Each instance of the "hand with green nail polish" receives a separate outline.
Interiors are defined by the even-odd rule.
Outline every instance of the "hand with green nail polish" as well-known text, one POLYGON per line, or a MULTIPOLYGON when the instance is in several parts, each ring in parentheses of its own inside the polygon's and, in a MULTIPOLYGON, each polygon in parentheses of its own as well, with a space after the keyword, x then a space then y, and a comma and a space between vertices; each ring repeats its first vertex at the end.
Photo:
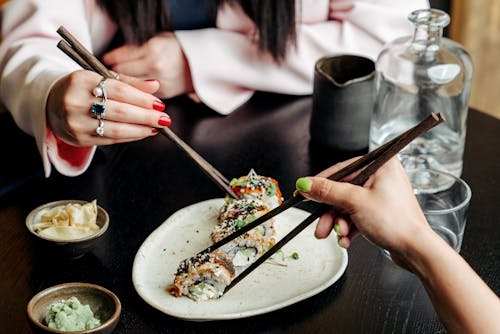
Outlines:
POLYGON ((321 217, 317 225, 315 234, 319 238, 326 238, 335 227, 335 233, 339 236, 341 245, 347 248, 359 231, 368 239, 377 245, 397 254, 404 251, 406 243, 410 241, 416 229, 427 234, 430 229, 412 191, 411 186, 401 165, 397 159, 392 159, 375 173, 367 182, 364 187, 356 186, 346 182, 335 182, 322 177, 333 173, 353 161, 351 160, 340 163, 313 177, 303 177, 296 180, 296 189, 307 199, 332 205, 332 209, 321 217), (401 224, 402 220, 407 221, 407 224, 401 224))
POLYGON ((394 158, 383 166, 361 187, 345 182, 335 182, 324 178, 350 163, 353 159, 338 164, 312 177, 304 177, 297 180, 296 189, 307 199, 332 205, 332 209, 320 218, 316 227, 315 236, 320 239, 325 238, 334 230, 340 247, 348 248, 356 235, 360 234, 373 243, 389 251, 395 263, 415 273, 422 281, 437 312, 448 331, 452 333, 487 333, 500 332, 500 300, 455 250, 430 228, 412 190, 409 180, 398 159, 394 158), (481 312, 477 311, 481 306, 481 312))

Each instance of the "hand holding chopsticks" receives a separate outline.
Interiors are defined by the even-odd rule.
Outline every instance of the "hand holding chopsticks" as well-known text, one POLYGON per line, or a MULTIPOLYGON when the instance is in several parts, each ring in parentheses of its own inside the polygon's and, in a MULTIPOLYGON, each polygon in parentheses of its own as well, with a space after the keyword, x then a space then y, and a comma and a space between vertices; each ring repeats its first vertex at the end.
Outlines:
MULTIPOLYGON (((62 25, 57 31, 63 39, 56 45, 66 54, 83 68, 100 74, 105 78, 111 78, 119 80, 119 75, 109 70, 66 29, 62 25)), ((189 156, 211 180, 215 182, 224 192, 237 199, 237 197, 232 190, 227 179, 220 172, 204 159, 194 150, 177 136, 173 131, 168 128, 160 128, 159 132, 163 135, 171 140, 189 156)))
MULTIPOLYGON (((441 115, 432 113, 416 126, 412 128, 375 150, 370 152, 329 177, 330 180, 339 181, 359 170, 359 172, 349 183, 361 186, 367 181, 369 177, 413 140, 423 133, 444 121, 441 115)), ((280 249, 315 220, 330 209, 330 205, 320 204, 314 212, 264 254, 232 280, 231 284, 226 287, 225 292, 228 291, 276 252, 280 249)), ((232 240, 280 213, 304 200, 302 195, 296 194, 293 198, 285 202, 280 206, 255 220, 251 223, 238 230, 226 238, 199 253, 208 252, 224 245, 232 240)))

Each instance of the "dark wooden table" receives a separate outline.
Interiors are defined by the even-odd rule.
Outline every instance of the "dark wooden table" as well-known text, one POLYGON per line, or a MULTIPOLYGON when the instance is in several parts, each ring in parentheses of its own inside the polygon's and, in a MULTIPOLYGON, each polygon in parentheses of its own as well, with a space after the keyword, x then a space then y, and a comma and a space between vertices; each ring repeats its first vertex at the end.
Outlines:
MULTIPOLYGON (((0 144, 3 151, 0 169, 0 333, 25 333, 30 331, 26 317, 26 305, 31 297, 44 288, 64 282, 83 281, 99 284, 114 291, 121 300, 123 308, 121 319, 115 333, 419 333, 438 333, 444 330, 421 284, 415 276, 397 267, 382 254, 380 250, 362 238, 356 239, 349 251, 349 262, 346 272, 336 283, 318 295, 275 312, 238 320, 207 322, 184 321, 166 315, 151 307, 138 296, 132 283, 131 272, 135 254, 147 236, 176 210, 199 201, 222 196, 222 192, 172 143, 160 135, 139 142, 99 148, 90 169, 79 177, 64 177, 55 172, 47 180, 42 176, 40 159, 33 140, 15 127, 10 115, 3 113, 0 117, 0 144), (39 204, 60 199, 96 200, 109 211, 111 219, 110 229, 92 252, 77 260, 62 262, 47 257, 36 250, 23 223, 27 213, 39 204)), ((244 175, 253 167, 258 173, 278 178, 286 199, 293 193, 296 177, 314 174, 335 162, 361 152, 330 152, 311 144, 308 129, 312 99, 268 94, 257 94, 251 101, 229 116, 223 117, 182 97, 169 102, 166 108, 174 120, 172 129, 224 174, 229 177, 244 175)), ((500 289, 500 227, 498 213, 500 198, 500 121, 475 110, 469 112, 467 140, 463 177, 473 188, 473 196, 461 253, 498 295, 500 289)))

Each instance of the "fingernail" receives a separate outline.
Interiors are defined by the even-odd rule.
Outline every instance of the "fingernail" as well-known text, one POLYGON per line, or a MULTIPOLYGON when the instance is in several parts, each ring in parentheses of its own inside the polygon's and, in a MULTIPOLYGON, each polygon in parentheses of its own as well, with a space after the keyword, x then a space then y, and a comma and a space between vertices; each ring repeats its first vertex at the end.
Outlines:
POLYGON ((165 105, 162 101, 158 100, 155 100, 153 104, 153 109, 159 111, 164 111, 165 107, 165 105))
POLYGON ((334 227, 334 229, 337 235, 339 235, 339 224, 335 224, 334 227))
POLYGON ((296 184, 296 189, 297 189, 304 192, 308 192, 311 190, 312 182, 310 178, 305 177, 297 179, 296 184))
POLYGON ((344 248, 342 244, 342 237, 339 236, 338 239, 338 245, 343 248, 344 248))
POLYGON ((153 134, 155 134, 159 133, 159 130, 155 128, 153 128, 152 131, 153 134))
POLYGON ((158 123, 161 126, 170 126, 171 122, 171 118, 167 115, 163 115, 159 118, 158 123))

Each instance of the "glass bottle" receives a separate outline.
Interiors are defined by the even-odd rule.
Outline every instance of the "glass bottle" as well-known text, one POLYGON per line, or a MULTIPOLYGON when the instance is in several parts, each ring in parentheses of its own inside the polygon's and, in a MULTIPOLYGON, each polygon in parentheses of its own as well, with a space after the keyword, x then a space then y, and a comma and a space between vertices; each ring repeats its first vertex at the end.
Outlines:
POLYGON ((448 171, 457 176, 461 176, 466 127, 466 122, 472 75, 472 62, 470 56, 461 45, 443 36, 443 28, 447 26, 450 20, 449 15, 437 9, 422 9, 410 13, 409 20, 415 25, 414 36, 401 37, 387 44, 380 53, 376 62, 375 90, 376 94, 374 110, 370 125, 370 144, 369 149, 373 150, 418 123, 432 112, 438 112, 446 118, 444 122, 416 139, 398 155, 406 170, 428 168, 448 171))

